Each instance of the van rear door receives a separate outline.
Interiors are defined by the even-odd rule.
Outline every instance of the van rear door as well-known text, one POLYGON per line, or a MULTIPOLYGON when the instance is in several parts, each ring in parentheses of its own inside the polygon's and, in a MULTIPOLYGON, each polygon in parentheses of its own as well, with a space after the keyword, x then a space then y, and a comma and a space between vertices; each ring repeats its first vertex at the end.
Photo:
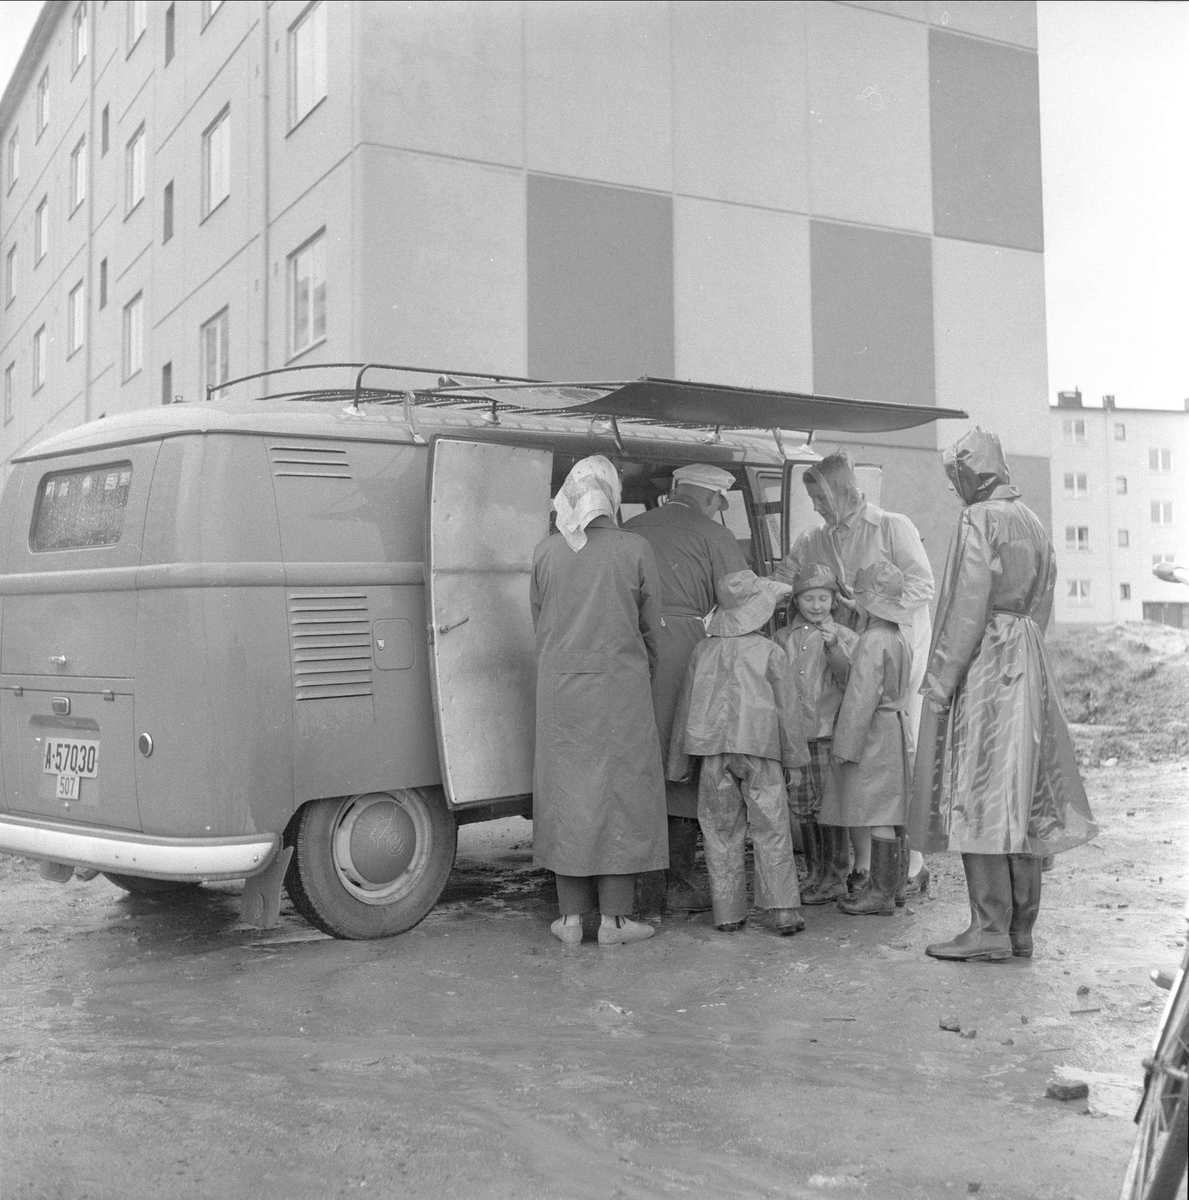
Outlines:
POLYGON ((500 797, 526 795, 532 791, 536 683, 535 640, 528 597, 534 547, 548 532, 552 451, 439 437, 431 445, 426 535, 428 614, 431 680, 444 789, 452 808, 500 797))
POLYGON ((159 444, 150 442, 24 463, 8 537, 7 570, 0 580, 3 603, 3 639, 0 651, 0 740, 8 809, 12 812, 129 830, 141 829, 134 775, 133 685, 137 607, 136 583, 148 494, 159 444))

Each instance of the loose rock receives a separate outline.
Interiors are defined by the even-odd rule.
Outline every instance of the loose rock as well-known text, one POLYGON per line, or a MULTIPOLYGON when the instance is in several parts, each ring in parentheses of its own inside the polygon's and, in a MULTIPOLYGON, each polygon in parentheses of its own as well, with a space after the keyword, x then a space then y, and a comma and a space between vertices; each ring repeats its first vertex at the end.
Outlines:
POLYGON ((1046 1097, 1064 1101, 1088 1098, 1089 1092, 1089 1085, 1083 1081, 1051 1080, 1048 1085, 1046 1091, 1046 1097))
POLYGON ((939 1028, 944 1031, 961 1032, 961 1027, 960 1022, 956 1016, 945 1016, 940 1019, 939 1028))

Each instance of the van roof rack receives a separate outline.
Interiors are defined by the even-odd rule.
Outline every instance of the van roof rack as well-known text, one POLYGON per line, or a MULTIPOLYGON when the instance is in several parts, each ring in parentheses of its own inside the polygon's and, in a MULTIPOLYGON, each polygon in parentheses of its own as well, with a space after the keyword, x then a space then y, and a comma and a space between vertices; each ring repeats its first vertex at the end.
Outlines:
POLYGON ((512 411, 697 428, 769 429, 813 433, 817 428, 849 433, 898 431, 941 419, 967 419, 965 410, 665 379, 646 376, 630 381, 556 382, 510 376, 380 363, 326 363, 286 367, 245 375, 207 388, 207 398, 236 384, 308 370, 350 369, 357 372, 353 388, 302 389, 270 394, 266 399, 314 402, 345 402, 358 411, 361 404, 396 404, 488 409, 493 420, 502 411, 512 411), (431 386, 363 386, 366 373, 381 371, 435 377, 431 386))

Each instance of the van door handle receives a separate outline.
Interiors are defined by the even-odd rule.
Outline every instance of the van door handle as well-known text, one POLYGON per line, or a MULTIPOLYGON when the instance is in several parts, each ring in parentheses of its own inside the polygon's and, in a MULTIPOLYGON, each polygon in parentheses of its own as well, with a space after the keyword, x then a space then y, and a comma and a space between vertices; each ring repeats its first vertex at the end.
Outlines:
POLYGON ((51 655, 48 660, 51 665, 58 666, 65 666, 67 661, 66 655, 51 655))
POLYGON ((466 616, 452 623, 440 625, 436 631, 440 634, 444 634, 470 621, 469 616, 466 616))

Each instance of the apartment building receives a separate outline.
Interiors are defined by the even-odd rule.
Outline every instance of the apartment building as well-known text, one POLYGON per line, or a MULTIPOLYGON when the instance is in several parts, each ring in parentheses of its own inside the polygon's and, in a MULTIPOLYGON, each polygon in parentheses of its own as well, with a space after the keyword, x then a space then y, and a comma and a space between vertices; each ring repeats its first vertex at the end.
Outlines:
POLYGON ((1116 407, 1114 396, 1103 396, 1102 407, 1084 408, 1080 391, 1062 391, 1050 411, 1053 531, 1060 577, 1053 615, 1059 623, 1092 623, 1150 620, 1189 629, 1189 596, 1183 586, 1163 582, 1152 575, 1152 568, 1163 561, 1189 564, 1189 399, 1183 411, 1116 407))
MULTIPOLYGON (((1033 3, 896 0, 860 3, 383 3, 370 0, 49 0, 0 103, 0 371, 5 376, 0 461, 71 424, 154 404, 203 402, 229 377, 285 366, 377 361, 568 379, 665 376, 962 408, 1001 436, 1023 491, 1047 519, 1049 452, 1033 435, 1047 407, 1036 23, 1033 3)), ((936 453, 967 428, 951 421, 851 445, 858 458, 885 466, 883 501, 917 520, 938 573, 956 514, 936 453)))

